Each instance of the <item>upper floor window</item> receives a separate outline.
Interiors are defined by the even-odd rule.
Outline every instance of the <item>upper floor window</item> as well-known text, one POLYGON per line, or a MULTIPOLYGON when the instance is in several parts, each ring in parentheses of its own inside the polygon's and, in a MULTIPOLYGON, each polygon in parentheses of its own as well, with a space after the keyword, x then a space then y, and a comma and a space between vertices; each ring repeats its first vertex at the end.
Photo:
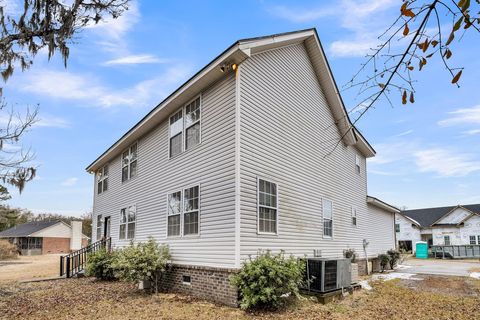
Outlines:
POLYGON ((278 193, 277 186, 275 183, 260 179, 258 179, 258 232, 263 233, 277 233, 277 224, 278 216, 277 218, 278 206, 278 193))
POLYGON ((135 143, 132 145, 126 150, 122 153, 122 182, 126 181, 136 176, 137 172, 137 143, 135 143))
POLYGON ((102 215, 97 215, 96 232, 96 239, 97 241, 101 239, 102 237, 102 228, 103 224, 102 215))
POLYGON ((99 194, 103 192, 107 191, 108 187, 108 165, 105 165, 105 166, 97 171, 97 193, 99 194))
POLYGON ((333 233, 333 205, 331 201, 330 200, 322 199, 323 217, 323 231, 324 236, 328 237, 332 237, 333 233))
POLYGON ((396 223, 395 226, 395 232, 400 232, 400 224, 396 223))
POLYGON ((201 110, 201 98, 199 97, 187 104, 181 109, 170 117, 169 124, 169 131, 170 139, 169 143, 170 147, 170 152, 169 156, 173 157, 181 153, 185 150, 189 150, 200 143, 200 132, 201 110))
POLYGON ((136 207, 137 206, 133 205, 126 208, 122 208, 120 211, 120 216, 119 235, 119 239, 134 239, 135 237, 136 215, 136 207))
POLYGON ((361 162, 360 157, 357 153, 355 156, 355 169, 357 174, 360 174, 361 172, 361 162))
POLYGON ((352 225, 356 226, 357 224, 357 212, 356 208, 352 208, 351 211, 352 225))

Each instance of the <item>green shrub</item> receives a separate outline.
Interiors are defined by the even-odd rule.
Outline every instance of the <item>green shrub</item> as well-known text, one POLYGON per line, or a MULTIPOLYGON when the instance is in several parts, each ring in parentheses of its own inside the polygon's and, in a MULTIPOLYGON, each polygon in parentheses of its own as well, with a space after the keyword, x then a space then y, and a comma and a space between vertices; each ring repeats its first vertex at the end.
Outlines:
POLYGON ((344 251, 344 257, 351 260, 352 263, 355 263, 356 259, 356 253, 354 249, 347 249, 345 250, 344 251))
POLYGON ((16 259, 18 256, 17 246, 11 243, 7 240, 0 240, 0 260, 16 259))
POLYGON ((260 251, 257 257, 253 259, 251 257, 248 261, 244 263, 239 273, 232 277, 231 282, 239 289, 240 295, 240 305, 242 309, 265 308, 275 309, 284 304, 287 298, 291 298, 295 299, 299 297, 299 287, 303 284, 305 267, 305 261, 298 259, 293 256, 286 257, 283 251, 278 254, 272 254, 269 251, 265 252, 260 251))
POLYGON ((85 271, 87 276, 93 276, 98 279, 105 280, 111 280, 115 279, 115 274, 114 263, 117 255, 113 252, 109 252, 104 248, 88 255, 85 271))
POLYGON ((389 263, 390 259, 389 255, 385 254, 380 254, 378 257, 380 261, 381 270, 382 274, 384 272, 386 268, 389 263))
POLYGON ((389 261, 390 267, 393 270, 395 266, 401 257, 401 253, 398 251, 394 249, 391 249, 387 251, 387 253, 390 259, 389 261))
POLYGON ((115 262, 116 275, 122 280, 136 282, 143 281, 145 280, 150 282, 155 293, 158 293, 159 286, 159 282, 167 267, 167 264, 171 257, 169 251, 169 247, 166 245, 160 245, 152 238, 144 243, 133 244, 118 251, 117 258, 115 262))

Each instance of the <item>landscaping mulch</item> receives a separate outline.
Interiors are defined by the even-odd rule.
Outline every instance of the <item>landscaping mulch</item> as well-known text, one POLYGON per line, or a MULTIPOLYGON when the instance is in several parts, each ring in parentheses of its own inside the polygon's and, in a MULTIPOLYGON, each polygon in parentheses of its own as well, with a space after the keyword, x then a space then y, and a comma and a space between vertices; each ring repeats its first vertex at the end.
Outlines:
POLYGON ((340 300, 326 305, 318 304, 313 297, 304 298, 298 303, 276 312, 245 312, 238 309, 217 305, 183 295, 171 294, 149 295, 138 290, 135 285, 121 282, 103 282, 87 278, 28 283, 12 283, 0 285, 0 319, 177 319, 350 319, 476 319, 480 313, 480 280, 451 277, 429 277, 413 284, 406 280, 394 280, 386 282, 374 282, 372 291, 359 291, 340 300), (453 294, 440 288, 442 282, 459 289, 466 285, 471 289, 464 294, 453 294), (437 286, 437 290, 432 290, 431 286, 437 286))

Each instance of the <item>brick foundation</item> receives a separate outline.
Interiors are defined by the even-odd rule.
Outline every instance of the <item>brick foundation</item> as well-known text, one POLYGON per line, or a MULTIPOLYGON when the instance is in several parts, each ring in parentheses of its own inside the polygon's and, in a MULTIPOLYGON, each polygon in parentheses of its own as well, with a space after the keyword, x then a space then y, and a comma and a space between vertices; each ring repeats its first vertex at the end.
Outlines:
POLYGON ((44 237, 43 240, 42 254, 59 253, 69 253, 70 251, 70 238, 60 238, 48 237, 44 237))
POLYGON ((162 291, 168 292, 185 293, 200 298, 231 306, 238 306, 238 290, 230 284, 230 276, 234 274, 237 270, 233 269, 194 266, 171 265, 162 282, 162 291), (188 278, 190 276, 190 283, 184 283, 188 278))
MULTIPOLYGON (((357 258, 356 263, 358 266, 358 275, 361 276, 367 275, 367 272, 366 263, 365 259, 358 259, 357 258)), ((377 258, 369 258, 369 260, 368 260, 370 265, 369 270, 371 267, 371 272, 379 272, 380 270, 380 260, 377 258)))

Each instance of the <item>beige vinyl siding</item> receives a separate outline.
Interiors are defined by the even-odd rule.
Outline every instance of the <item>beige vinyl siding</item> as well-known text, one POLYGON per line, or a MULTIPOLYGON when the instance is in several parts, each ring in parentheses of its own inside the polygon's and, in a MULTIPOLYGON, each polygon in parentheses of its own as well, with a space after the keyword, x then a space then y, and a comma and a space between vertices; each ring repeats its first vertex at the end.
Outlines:
POLYGON ((342 255, 344 249, 353 248, 363 256, 362 239, 384 242, 383 247, 372 245, 368 255, 373 256, 394 246, 393 231, 393 214, 386 214, 387 218, 368 208, 366 201, 366 160, 355 147, 340 144, 331 155, 324 157, 341 138, 303 43, 257 54, 246 60, 241 66, 240 79, 241 132, 240 141, 241 211, 241 258, 245 259, 248 255, 256 253, 258 249, 284 250, 299 255, 312 255, 314 249, 321 249, 323 256, 337 257, 342 255), (257 234, 257 210, 256 187, 257 177, 278 183, 278 235, 257 234), (333 239, 323 238, 322 197, 333 201, 333 239), (357 208, 357 226, 351 226, 351 207, 357 208), (360 155, 361 175, 355 172, 355 154, 360 155), (379 216, 390 224, 379 229, 375 223, 379 216))
POLYGON ((201 144, 169 160, 169 146, 168 119, 159 124, 156 128, 138 141, 138 169, 137 176, 122 184, 121 177, 121 161, 119 156, 109 161, 109 189, 100 195, 95 192, 94 205, 93 230, 96 230, 96 215, 111 216, 111 233, 114 247, 120 247, 128 244, 130 240, 119 240, 119 225, 120 209, 136 204, 136 232, 135 241, 146 241, 150 235, 160 242, 169 244, 172 252, 173 263, 233 267, 235 261, 234 252, 235 170, 235 80, 233 73, 202 92, 202 103, 201 144), (199 235, 173 238, 166 238, 167 194, 200 184, 200 200, 199 235))

